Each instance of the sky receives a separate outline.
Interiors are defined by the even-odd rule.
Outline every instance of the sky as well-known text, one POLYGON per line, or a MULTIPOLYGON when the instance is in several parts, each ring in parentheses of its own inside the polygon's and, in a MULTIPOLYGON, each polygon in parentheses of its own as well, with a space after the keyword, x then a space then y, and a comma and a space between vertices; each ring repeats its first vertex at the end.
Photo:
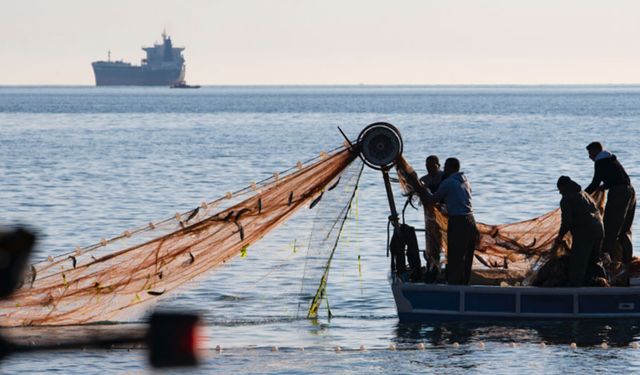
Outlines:
POLYGON ((94 78, 90 63, 96 60, 106 60, 109 49, 113 58, 138 64, 145 54, 140 48, 159 40, 165 28, 176 46, 187 47, 184 52, 187 68, 186 78, 189 83, 209 85, 320 84, 640 84, 640 1, 628 0, 316 0, 0 0, 0 84, 94 85, 94 78))

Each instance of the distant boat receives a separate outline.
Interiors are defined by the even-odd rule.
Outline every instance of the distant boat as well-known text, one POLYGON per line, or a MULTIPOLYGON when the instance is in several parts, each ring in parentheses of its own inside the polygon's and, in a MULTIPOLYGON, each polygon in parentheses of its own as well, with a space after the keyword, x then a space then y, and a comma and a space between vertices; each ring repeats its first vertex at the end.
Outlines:
POLYGON ((122 61, 112 61, 110 51, 108 61, 96 61, 92 63, 97 86, 111 86, 116 85, 139 86, 165 86, 180 82, 184 82, 185 70, 184 59, 182 55, 183 48, 174 48, 170 37, 163 33, 162 36, 163 41, 162 44, 156 44, 152 47, 146 47, 142 49, 147 53, 147 57, 141 61, 141 65, 132 65, 131 63, 122 61))
POLYGON ((174 83, 169 87, 171 88, 190 89, 196 89, 202 87, 199 85, 188 85, 185 81, 182 81, 174 83))

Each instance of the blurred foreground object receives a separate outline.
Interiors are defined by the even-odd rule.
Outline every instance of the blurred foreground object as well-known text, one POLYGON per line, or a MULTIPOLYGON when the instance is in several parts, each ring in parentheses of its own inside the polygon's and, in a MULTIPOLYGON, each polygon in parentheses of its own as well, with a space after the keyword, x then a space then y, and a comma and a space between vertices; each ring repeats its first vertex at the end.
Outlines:
POLYGON ((150 352, 150 361, 153 367, 163 367, 194 366, 198 364, 197 352, 198 348, 198 337, 197 333, 199 317, 195 315, 179 313, 156 313, 151 316, 148 337, 148 345, 150 352))
MULTIPOLYGON (((12 342, 0 336, 0 359, 14 353, 68 349, 78 349, 90 347, 105 348, 111 348, 118 345, 135 344, 142 344, 146 340, 150 353, 150 363, 155 367, 196 366, 198 361, 196 356, 197 346, 196 328, 200 318, 195 314, 155 313, 150 316, 147 332, 143 335, 129 332, 122 334, 97 337, 91 335, 73 340, 52 341, 46 344, 40 344, 26 345, 12 342)), ((29 258, 36 241, 36 235, 22 228, 17 228, 9 231, 0 231, 0 300, 8 297, 18 288, 22 287, 23 274, 29 258)))
MULTIPOLYGON (((92 329, 88 329, 72 338, 59 338, 64 336, 49 332, 41 336, 42 342, 20 339, 14 341, 0 335, 0 360, 12 354, 75 349, 84 350, 88 348, 100 349, 127 348, 148 345, 150 364, 156 368, 196 366, 198 362, 197 354, 198 352, 197 327, 200 320, 198 315, 185 313, 152 313, 148 324, 144 324, 144 330, 132 330, 130 326, 119 330, 121 332, 104 332, 97 334, 92 329)), ((64 327, 67 331, 70 327, 64 327)))
POLYGON ((22 228, 18 228, 10 231, 0 231, 0 298, 5 298, 12 294, 14 290, 20 287, 23 277, 23 272, 33 248, 36 238, 34 234, 22 228))

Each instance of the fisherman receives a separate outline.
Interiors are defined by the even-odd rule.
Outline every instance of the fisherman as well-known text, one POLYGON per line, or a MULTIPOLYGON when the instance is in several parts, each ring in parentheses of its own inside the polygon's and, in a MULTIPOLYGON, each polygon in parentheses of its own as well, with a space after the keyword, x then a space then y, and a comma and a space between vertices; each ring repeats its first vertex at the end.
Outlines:
POLYGON ((597 271, 604 231, 601 215, 596 204, 586 192, 581 190, 581 187, 567 176, 561 176, 557 182, 557 187, 562 197, 560 204, 562 215, 561 227, 552 247, 552 253, 555 254, 562 243, 563 239, 567 232, 571 232, 572 238, 571 252, 569 259, 568 282, 570 286, 584 286, 590 284, 597 271))
POLYGON ((426 169, 428 173, 424 176, 419 179, 425 187, 429 189, 432 193, 436 191, 441 182, 443 178, 443 171, 440 170, 440 165, 438 156, 434 155, 431 155, 426 158, 426 169))
POLYGON ((445 162, 443 177, 442 181, 436 191, 432 193, 426 189, 422 191, 423 198, 432 203, 444 202, 447 207, 449 218, 447 236, 448 249, 446 275, 448 284, 468 285, 470 278, 475 247, 478 237, 478 232, 473 214, 471 199, 471 186, 463 172, 460 172, 460 161, 455 158, 448 158, 445 162))
POLYGON ((604 214, 604 240, 602 249, 603 253, 608 253, 613 261, 621 261, 626 268, 630 264, 633 254, 631 229, 636 207, 636 198, 634 189, 624 168, 613 154, 603 148, 600 142, 592 142, 587 147, 589 158, 594 161, 595 171, 592 181, 584 191, 590 194, 597 190, 608 190, 607 199, 604 214), (617 244, 620 245, 616 252, 617 244))
MULTIPOLYGON (((440 262, 440 256, 442 245, 442 238, 439 226, 434 228, 428 224, 435 220, 435 216, 434 209, 425 207, 424 213, 427 226, 425 234, 426 236, 427 246, 426 250, 423 254, 427 264, 427 272, 425 275, 425 282, 434 282, 437 278, 440 262)), ((420 178, 420 181, 424 187, 433 193, 437 190, 443 178, 443 172, 440 168, 440 163, 437 155, 429 155, 425 162, 427 174, 420 178)))

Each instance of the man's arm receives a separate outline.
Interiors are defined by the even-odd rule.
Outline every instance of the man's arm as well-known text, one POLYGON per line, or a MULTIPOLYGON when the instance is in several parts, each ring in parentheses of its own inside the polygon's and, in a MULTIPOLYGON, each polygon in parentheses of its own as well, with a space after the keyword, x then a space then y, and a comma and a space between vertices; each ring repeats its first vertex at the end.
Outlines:
POLYGON ((562 220, 560 229, 558 235, 561 239, 569 230, 571 226, 572 222, 572 206, 567 199, 561 199, 561 220, 562 220))
POLYGON ((442 181, 437 190, 435 193, 431 193, 428 189, 425 190, 424 195, 427 201, 434 204, 437 203, 442 202, 447 194, 450 188, 450 184, 444 181, 442 181))
POLYGON ((561 209, 561 218, 562 222, 557 236, 554 241, 551 251, 555 254, 557 250, 562 242, 562 240, 568 231, 571 226, 572 222, 572 205, 566 200, 568 199, 563 198, 560 203, 561 209))
POLYGON ((591 194, 599 188, 600 184, 602 181, 602 175, 601 168, 599 168, 599 163, 595 161, 594 168, 594 175, 591 183, 583 190, 589 194, 591 194))

